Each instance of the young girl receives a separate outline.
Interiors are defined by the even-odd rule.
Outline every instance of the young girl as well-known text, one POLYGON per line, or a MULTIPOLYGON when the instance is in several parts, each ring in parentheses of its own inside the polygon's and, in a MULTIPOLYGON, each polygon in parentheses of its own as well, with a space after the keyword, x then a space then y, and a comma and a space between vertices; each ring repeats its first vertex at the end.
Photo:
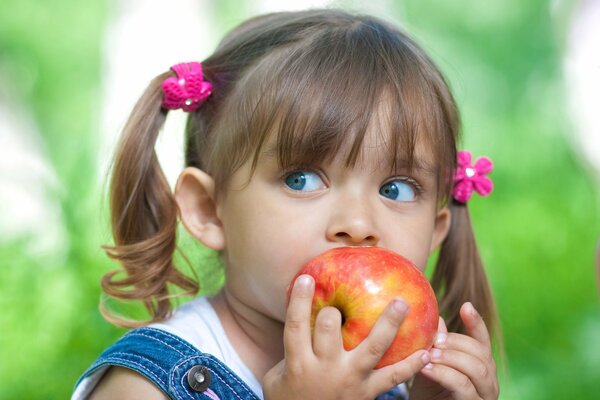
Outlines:
MULTIPOLYGON (((492 163, 481 158, 473 167, 468 153, 456 154, 459 124, 456 106, 442 75, 419 47, 399 29, 377 19, 332 9, 273 14, 251 19, 228 34, 212 56, 200 63, 179 64, 155 79, 133 110, 117 152, 112 179, 111 198, 114 244, 107 253, 122 264, 125 278, 110 272, 102 281, 104 291, 113 298, 142 300, 152 316, 151 326, 134 329, 102 354, 78 382, 73 398, 114 399, 142 398, 255 399, 354 399, 397 398, 497 399, 499 386, 488 333, 493 327, 494 306, 475 243, 465 203, 474 189, 486 195, 492 184, 485 175, 492 163), (310 310, 315 282, 305 275, 294 281, 288 305, 286 295, 291 280, 306 261, 329 249, 342 246, 380 246, 402 254, 424 271, 429 255, 442 245, 433 278, 442 317, 433 349, 420 351, 393 365, 374 370, 409 310, 400 297, 391 302, 368 337, 352 352, 342 349, 339 311, 328 307, 320 312, 311 333, 310 310), (196 299, 171 313, 171 286, 188 293, 197 291, 197 284, 173 265, 178 215, 193 237, 222 256, 226 278, 224 287, 216 297, 196 299), (185 167, 172 194, 158 163, 153 147, 169 109, 189 111, 185 167)), ((131 327, 135 325, 106 313, 110 321, 131 327)))

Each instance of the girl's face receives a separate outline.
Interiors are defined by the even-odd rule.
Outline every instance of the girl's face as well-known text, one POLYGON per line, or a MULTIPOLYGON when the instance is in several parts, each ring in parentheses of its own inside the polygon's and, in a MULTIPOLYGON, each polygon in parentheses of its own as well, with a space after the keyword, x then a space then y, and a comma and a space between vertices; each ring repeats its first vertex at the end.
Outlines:
POLYGON ((379 136, 369 131, 364 141, 361 157, 354 167, 345 166, 344 152, 326 164, 299 167, 284 171, 280 170, 273 144, 267 144, 259 157, 256 170, 251 174, 251 159, 233 175, 226 192, 217 203, 217 213, 224 235, 224 259, 226 267, 226 289, 239 300, 254 309, 279 321, 284 321, 287 288, 291 280, 308 260, 329 249, 341 246, 377 246, 392 250, 408 258, 423 271, 432 250, 438 246, 447 234, 451 218, 447 208, 438 209, 435 169, 426 168, 436 164, 425 147, 417 145, 416 156, 418 163, 411 173, 400 170, 391 175, 383 153, 387 149, 377 141, 379 136))

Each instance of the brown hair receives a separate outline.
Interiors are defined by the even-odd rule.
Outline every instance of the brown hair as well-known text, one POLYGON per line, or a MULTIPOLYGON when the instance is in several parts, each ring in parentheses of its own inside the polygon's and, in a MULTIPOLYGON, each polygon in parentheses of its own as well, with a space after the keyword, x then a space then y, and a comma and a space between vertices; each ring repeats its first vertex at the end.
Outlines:
MULTIPOLYGON (((243 163, 251 159, 254 167, 271 133, 276 132, 276 151, 281 167, 323 161, 345 148, 347 165, 356 163, 367 130, 382 101, 389 107, 385 126, 390 168, 402 167, 411 168, 418 163, 414 153, 417 141, 423 143, 436 161, 439 206, 448 203, 452 172, 456 165, 456 145, 459 134, 459 118, 454 100, 443 77, 430 59, 413 40, 393 26, 373 17, 353 15, 339 10, 314 10, 271 14, 251 19, 228 34, 212 56, 202 62, 205 78, 213 84, 213 94, 201 108, 189 116, 186 137, 186 164, 203 169, 215 179, 217 194, 224 192, 230 177, 243 163)), ((172 260, 176 245, 177 207, 154 152, 154 144, 167 112, 161 108, 161 82, 173 73, 167 72, 153 80, 133 111, 117 150, 111 185, 111 199, 114 246, 106 247, 108 254, 122 264, 126 276, 119 280, 113 271, 103 278, 102 287, 109 296, 119 299, 140 299, 151 313, 151 322, 165 319, 171 310, 169 286, 179 287, 186 293, 196 293, 199 284, 177 270, 172 260)), ((441 249, 432 284, 439 298, 441 314, 447 319, 449 330, 464 330, 457 312, 464 301, 471 301, 491 328, 496 317, 490 290, 476 246, 467 208, 451 203, 452 227, 441 249)), ((141 324, 116 318, 104 308, 103 313, 111 321, 128 327, 141 324)))

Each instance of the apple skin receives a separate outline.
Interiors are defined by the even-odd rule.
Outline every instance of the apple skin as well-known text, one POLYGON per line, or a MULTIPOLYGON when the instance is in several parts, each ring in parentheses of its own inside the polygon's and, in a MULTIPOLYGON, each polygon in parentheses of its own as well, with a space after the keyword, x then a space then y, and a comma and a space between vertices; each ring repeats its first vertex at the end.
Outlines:
POLYGON ((339 309, 342 315, 342 335, 344 348, 348 351, 354 348, 366 338, 387 305, 395 298, 401 296, 409 305, 409 311, 391 345, 375 367, 377 369, 400 361, 419 349, 430 349, 437 331, 439 312, 435 294, 427 278, 412 262, 396 253, 379 247, 340 247, 329 250, 314 258, 304 265, 294 279, 303 274, 311 275, 315 282, 315 292, 312 305, 311 324, 313 328, 317 314, 324 307, 331 306, 339 309))

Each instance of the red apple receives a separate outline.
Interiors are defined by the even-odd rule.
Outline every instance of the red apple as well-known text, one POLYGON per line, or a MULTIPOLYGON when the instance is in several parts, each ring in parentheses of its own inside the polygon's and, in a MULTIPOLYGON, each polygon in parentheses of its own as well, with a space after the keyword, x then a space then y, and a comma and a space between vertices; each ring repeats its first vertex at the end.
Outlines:
POLYGON ((313 327, 317 315, 323 307, 330 306, 339 309, 342 315, 342 333, 344 349, 351 350, 367 337, 375 323, 391 300, 400 295, 410 306, 409 311, 392 343, 375 368, 379 368, 400 361, 419 349, 430 349, 438 326, 438 306, 434 292, 428 280, 414 264, 405 258, 386 249, 375 247, 342 247, 332 249, 314 258, 304 265, 292 282, 301 274, 311 275, 315 281, 315 291, 312 307, 311 323, 313 327))

